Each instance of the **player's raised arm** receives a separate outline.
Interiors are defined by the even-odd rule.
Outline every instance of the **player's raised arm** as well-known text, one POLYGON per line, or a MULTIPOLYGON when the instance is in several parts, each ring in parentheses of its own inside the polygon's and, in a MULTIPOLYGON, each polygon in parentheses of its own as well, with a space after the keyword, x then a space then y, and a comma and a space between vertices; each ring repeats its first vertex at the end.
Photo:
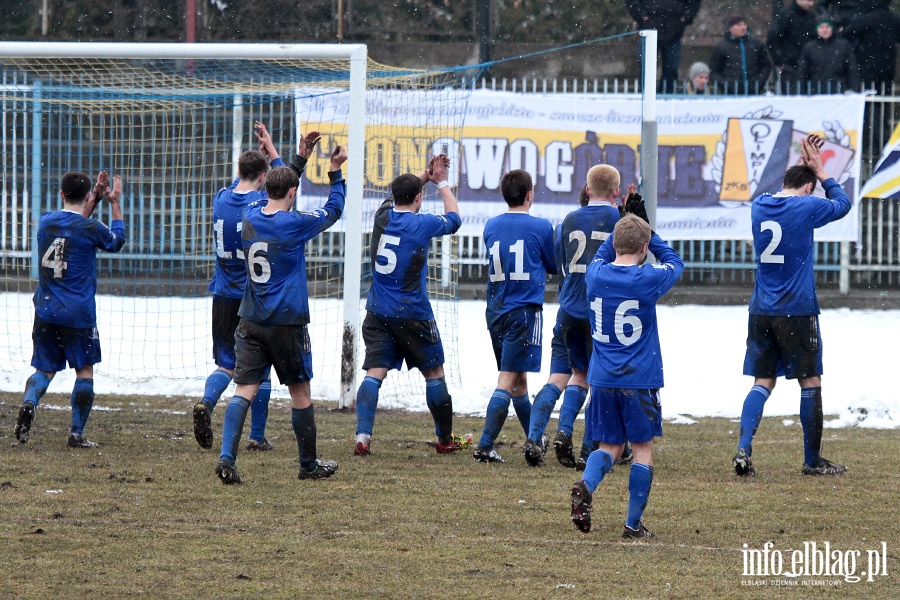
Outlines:
POLYGON ((262 122, 256 121, 254 124, 255 135, 259 144, 259 150, 272 162, 280 158, 279 154, 266 127, 262 122))
POLYGON ((104 197, 108 196, 110 192, 109 185, 109 179, 108 172, 104 171, 100 171, 97 177, 97 181, 87 199, 84 205, 82 215, 86 218, 90 218, 98 205, 104 197))
POLYGON ((112 219, 124 221, 123 211, 121 207, 122 179, 120 175, 116 175, 113 180, 113 185, 111 190, 108 195, 108 201, 111 207, 112 215, 112 219))
POLYGON ((430 162, 428 171, 430 180, 435 184, 441 195, 445 214, 453 212, 459 214, 459 209, 457 200, 453 193, 448 180, 448 174, 447 169, 449 165, 449 159, 445 154, 440 154, 433 157, 430 162))
POLYGON ((306 165, 315 148, 321 140, 321 134, 317 131, 311 131, 301 137, 298 143, 298 152, 294 157, 290 165, 291 169, 296 173, 298 177, 302 177, 306 165))

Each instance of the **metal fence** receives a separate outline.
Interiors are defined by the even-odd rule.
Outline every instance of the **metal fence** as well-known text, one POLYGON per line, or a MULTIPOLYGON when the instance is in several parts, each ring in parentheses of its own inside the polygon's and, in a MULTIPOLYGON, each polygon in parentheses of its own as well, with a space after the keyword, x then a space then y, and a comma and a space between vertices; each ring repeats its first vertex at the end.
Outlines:
MULTIPOLYGON (((222 185, 222 166, 229 163, 235 135, 246 135, 240 128, 256 115, 274 124, 287 123, 293 115, 273 110, 284 103, 251 104, 247 98, 238 98, 219 109, 211 120, 176 133, 182 148, 158 148, 155 165, 133 165, 135 172, 151 167, 159 172, 158 189, 148 189, 135 197, 137 208, 127 219, 130 240, 122 254, 102 256, 100 279, 115 272, 120 283, 124 274, 155 269, 159 276, 141 283, 132 282, 131 293, 191 295, 203 294, 212 264, 209 203, 216 189, 222 185), (165 273, 180 275, 180 283, 174 287, 166 277, 165 273), (214 170, 204 165, 205 159, 217 165, 214 170)), ((32 184, 32 171, 46 167, 31 158, 36 139, 46 149, 56 144, 54 170, 95 168, 91 142, 80 131, 86 117, 77 113, 40 119, 6 97, 21 97, 30 82, 4 80, 0 92, 3 111, 0 131, 4 162, 0 186, 0 266, 6 290, 32 290, 32 228, 36 202, 45 209, 56 208, 55 194, 32 184), (68 149, 87 158, 89 164, 69 165, 68 149), (46 139, 49 131, 58 138, 46 139)), ((839 287, 845 294, 855 289, 887 289, 900 287, 900 208, 897 200, 863 199, 860 206, 860 243, 821 242, 816 244, 816 274, 819 285, 839 287)), ((744 240, 679 241, 674 244, 686 263, 683 285, 710 286, 743 286, 753 282, 755 263, 752 244, 744 240)), ((866 180, 880 156, 880 148, 896 125, 900 97, 892 90, 867 96, 862 148, 862 181, 866 180)), ((506 79, 479 81, 479 87, 518 92, 632 94, 640 89, 636 80, 569 80, 506 79)), ((459 266, 459 283, 482 283, 487 275, 487 253, 479 236, 455 236, 449 254, 459 266)), ((308 245, 308 261, 311 269, 337 270, 343 241, 341 232, 327 232, 308 245)), ((145 127, 124 132, 121 156, 128 155, 128 143, 154 144, 146 132, 164 128, 175 131, 185 126, 177 121, 149 117, 145 127)), ((312 293, 323 296, 335 294, 334 282, 312 293)), ((286 137, 276 143, 292 144, 290 125, 281 125, 286 137)))

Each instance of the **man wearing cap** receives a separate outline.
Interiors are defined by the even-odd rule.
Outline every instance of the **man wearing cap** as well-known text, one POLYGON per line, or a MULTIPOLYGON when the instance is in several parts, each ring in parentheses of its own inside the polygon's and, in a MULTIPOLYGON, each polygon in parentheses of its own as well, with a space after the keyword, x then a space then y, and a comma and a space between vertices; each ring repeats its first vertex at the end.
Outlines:
POLYGON ((817 19, 817 39, 806 44, 801 53, 798 69, 802 93, 838 93, 860 89, 860 80, 857 64, 851 45, 848 41, 835 35, 835 24, 831 17, 823 15, 817 19))
POLYGON ((689 95, 709 95, 711 92, 709 82, 710 71, 709 66, 702 62, 696 62, 692 64, 689 73, 689 79, 684 88, 684 92, 689 95))
POLYGON ((763 93, 772 67, 768 53, 762 42, 751 36, 745 19, 742 15, 734 14, 726 22, 727 29, 723 38, 713 48, 709 64, 716 91, 728 94, 738 94, 742 95, 763 93))

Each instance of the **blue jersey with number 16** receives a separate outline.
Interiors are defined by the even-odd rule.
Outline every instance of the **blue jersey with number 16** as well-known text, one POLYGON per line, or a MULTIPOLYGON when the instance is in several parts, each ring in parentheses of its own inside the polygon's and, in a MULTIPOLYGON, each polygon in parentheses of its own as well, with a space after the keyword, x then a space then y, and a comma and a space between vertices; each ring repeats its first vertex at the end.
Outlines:
POLYGON ((489 276, 486 293, 487 304, 486 315, 488 327, 492 327, 497 318, 514 309, 532 305, 543 305, 547 273, 557 274, 554 245, 554 230, 550 221, 522 212, 508 212, 492 218, 485 225, 484 240, 489 256, 489 276))

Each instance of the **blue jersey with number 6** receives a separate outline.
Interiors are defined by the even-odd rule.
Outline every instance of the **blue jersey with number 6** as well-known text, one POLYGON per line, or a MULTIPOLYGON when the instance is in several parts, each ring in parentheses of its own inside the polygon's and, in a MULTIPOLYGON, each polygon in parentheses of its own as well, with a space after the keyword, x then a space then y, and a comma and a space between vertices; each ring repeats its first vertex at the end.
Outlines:
POLYGON ((392 198, 381 204, 376 214, 370 252, 373 279, 367 300, 366 309, 378 315, 416 320, 429 320, 434 318, 427 291, 427 257, 432 238, 455 233, 461 225, 461 219, 458 213, 452 212, 442 215, 415 213, 402 207, 394 207, 392 198))
POLYGON ((630 265, 616 265, 612 236, 603 243, 589 266, 585 277, 593 346, 587 377, 589 385, 607 388, 640 389, 655 389, 663 387, 663 371, 656 316, 656 303, 679 280, 684 268, 682 260, 674 250, 654 233, 650 240, 649 248, 660 264, 630 265))
POLYGON ((830 177, 822 183, 828 199, 815 196, 791 196, 781 193, 773 195, 763 194, 755 199, 751 207, 751 214, 754 249, 757 256, 757 272, 754 290, 750 303, 749 312, 756 315, 779 316, 793 315, 804 316, 820 314, 814 276, 814 230, 847 215, 851 209, 852 203, 840 185, 830 177))
POLYGON ((304 325, 310 323, 305 254, 305 243, 333 225, 343 213, 346 193, 346 185, 340 170, 328 173, 332 183, 329 198, 321 209, 301 211, 279 211, 269 214, 263 212, 264 205, 259 204, 249 207, 244 214, 242 226, 242 240, 248 278, 238 313, 240 317, 261 325, 304 325))
POLYGON ((126 242, 124 222, 120 220, 113 220, 109 229, 98 221, 67 210, 43 214, 39 222, 37 239, 40 262, 38 285, 33 296, 36 315, 44 322, 75 328, 96 328, 96 250, 101 249, 110 252, 118 252, 126 242))
POLYGON ((488 328, 492 327, 497 318, 514 309, 532 305, 543 306, 547 273, 557 274, 554 245, 554 230, 550 221, 522 212, 508 212, 489 219, 485 226, 483 237, 488 252, 489 266, 489 276, 486 292, 487 307, 486 314, 488 328))

